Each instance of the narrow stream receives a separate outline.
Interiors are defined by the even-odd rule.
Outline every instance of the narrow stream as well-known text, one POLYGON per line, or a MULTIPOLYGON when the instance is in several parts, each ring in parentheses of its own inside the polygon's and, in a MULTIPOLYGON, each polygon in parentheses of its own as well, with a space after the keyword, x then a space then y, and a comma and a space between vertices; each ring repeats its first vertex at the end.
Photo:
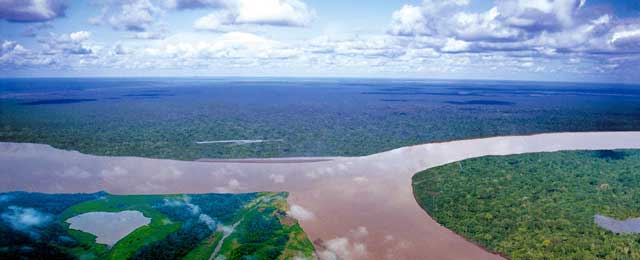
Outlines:
POLYGON ((228 236, 232 234, 235 229, 242 221, 242 219, 232 225, 231 229, 223 235, 223 236, 216 246, 215 250, 214 251, 211 255, 209 259, 210 260, 214 260, 216 255, 218 254, 225 240, 228 236))

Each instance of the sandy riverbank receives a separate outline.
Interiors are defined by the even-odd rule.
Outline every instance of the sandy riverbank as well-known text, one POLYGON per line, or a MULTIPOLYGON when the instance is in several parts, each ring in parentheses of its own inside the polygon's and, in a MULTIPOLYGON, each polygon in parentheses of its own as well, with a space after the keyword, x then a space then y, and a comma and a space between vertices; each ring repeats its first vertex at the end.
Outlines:
POLYGON ((417 204, 411 191, 411 177, 418 171, 455 161, 487 155, 500 155, 547 151, 634 148, 640 148, 640 132, 603 132, 599 133, 564 133, 486 138, 418 145, 362 157, 326 158, 331 160, 296 163, 243 163, 238 161, 190 162, 124 157, 100 157, 55 149, 46 145, 5 143, 0 143, 0 191, 20 190, 46 192, 92 192, 102 190, 117 194, 192 193, 222 192, 287 191, 291 193, 289 202, 297 208, 290 213, 298 218, 311 239, 316 241, 321 256, 339 255, 345 259, 496 259, 501 257, 485 251, 436 223, 417 204))

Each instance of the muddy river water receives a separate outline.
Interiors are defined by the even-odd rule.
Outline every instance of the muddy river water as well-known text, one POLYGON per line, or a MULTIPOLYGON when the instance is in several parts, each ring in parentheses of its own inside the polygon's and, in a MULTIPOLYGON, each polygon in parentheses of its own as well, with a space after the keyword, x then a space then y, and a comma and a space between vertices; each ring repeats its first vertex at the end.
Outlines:
POLYGON ((640 132, 595 132, 591 133, 563 133, 485 138, 410 146, 364 157, 332 157, 311 160, 297 159, 266 163, 262 160, 217 160, 192 162, 126 157, 108 157, 87 155, 72 151, 59 150, 46 145, 34 144, 0 143, 0 191, 13 191, 18 190, 54 193, 91 192, 103 190, 115 194, 231 193, 239 193, 261 191, 290 191, 291 215, 299 219, 302 226, 316 246, 319 256, 325 259, 465 259, 497 259, 502 258, 469 242, 435 222, 419 206, 412 195, 411 178, 416 172, 447 163, 487 155, 502 155, 545 151, 640 148, 640 132))

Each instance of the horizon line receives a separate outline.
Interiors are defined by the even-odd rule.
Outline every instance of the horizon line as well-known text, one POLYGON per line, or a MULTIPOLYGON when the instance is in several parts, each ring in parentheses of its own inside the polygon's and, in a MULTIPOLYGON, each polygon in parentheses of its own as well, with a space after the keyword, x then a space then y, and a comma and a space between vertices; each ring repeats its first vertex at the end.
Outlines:
POLYGON ((465 79, 459 78, 437 78, 415 77, 377 77, 355 76, 243 76, 239 75, 227 76, 129 76, 105 76, 89 75, 87 76, 12 76, 8 77, 0 76, 0 80, 21 79, 152 79, 156 78, 165 79, 294 79, 339 80, 343 79, 380 80, 424 81, 452 81, 456 82, 473 81, 502 82, 543 83, 554 83, 591 84, 612 84, 621 85, 640 86, 640 82, 595 81, 569 81, 547 80, 506 79, 469 78, 465 79))

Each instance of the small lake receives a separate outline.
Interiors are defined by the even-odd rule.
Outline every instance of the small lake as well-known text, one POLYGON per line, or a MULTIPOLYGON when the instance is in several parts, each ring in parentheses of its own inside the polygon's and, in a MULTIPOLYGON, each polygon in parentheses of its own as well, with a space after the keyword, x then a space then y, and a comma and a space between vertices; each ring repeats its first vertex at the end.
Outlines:
POLYGON ((110 247, 114 245, 120 240, 138 228, 149 224, 151 219, 144 216, 141 212, 128 210, 129 211, 113 212, 92 212, 86 213, 67 219, 66 222, 70 224, 70 229, 78 230, 92 234, 96 236, 96 243, 105 244, 110 247))
POLYGON ((602 228, 606 229, 615 233, 622 234, 636 234, 640 233, 640 218, 633 218, 624 220, 620 220, 600 215, 595 215, 594 220, 596 224, 602 228))

